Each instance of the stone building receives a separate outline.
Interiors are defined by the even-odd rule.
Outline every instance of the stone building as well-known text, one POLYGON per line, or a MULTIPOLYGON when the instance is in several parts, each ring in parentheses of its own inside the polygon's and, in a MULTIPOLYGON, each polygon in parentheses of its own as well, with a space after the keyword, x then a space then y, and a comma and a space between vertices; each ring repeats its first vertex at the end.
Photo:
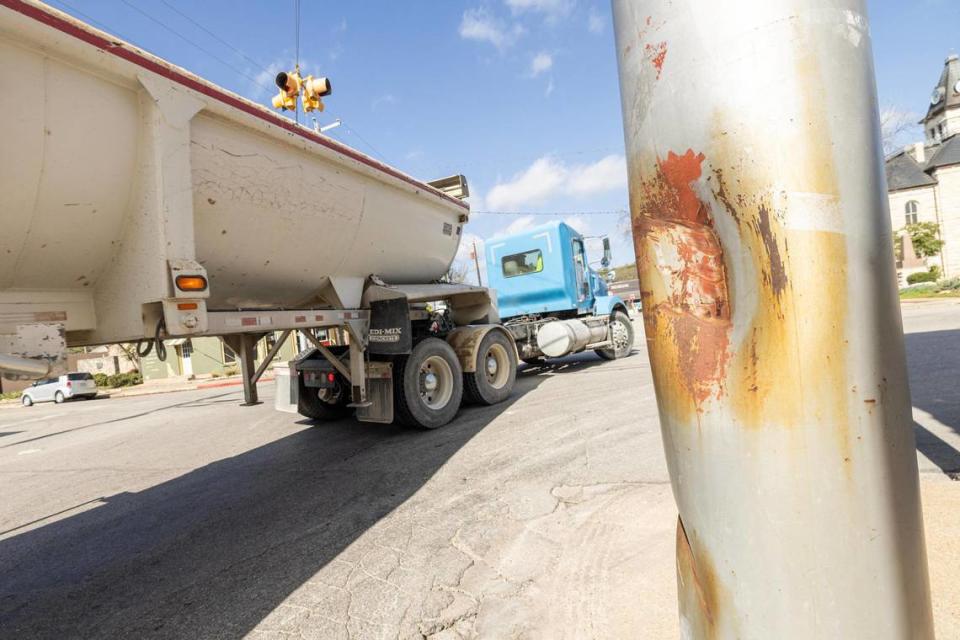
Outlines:
POLYGON ((916 222, 931 222, 938 225, 941 238, 945 243, 939 256, 923 259, 916 256, 908 238, 903 234, 897 265, 901 286, 910 273, 927 270, 933 265, 939 266, 946 277, 960 276, 960 134, 960 57, 951 54, 946 60, 941 76, 933 91, 927 112, 921 123, 924 129, 925 140, 908 146, 885 159, 890 210, 894 232, 901 231, 905 225, 916 222))

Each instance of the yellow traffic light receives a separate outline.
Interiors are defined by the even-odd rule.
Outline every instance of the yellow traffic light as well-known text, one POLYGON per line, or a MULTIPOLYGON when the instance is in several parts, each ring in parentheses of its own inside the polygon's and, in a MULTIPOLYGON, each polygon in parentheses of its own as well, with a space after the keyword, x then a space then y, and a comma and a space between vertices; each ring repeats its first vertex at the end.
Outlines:
POLYGON ((285 110, 296 110, 297 97, 300 92, 302 81, 298 71, 291 72, 280 72, 276 77, 275 82, 280 90, 278 95, 273 97, 272 102, 274 108, 285 110))
POLYGON ((310 112, 314 110, 323 111, 325 106, 320 98, 332 94, 332 86, 328 78, 322 77, 315 78, 308 75, 302 84, 302 93, 304 112, 310 112))

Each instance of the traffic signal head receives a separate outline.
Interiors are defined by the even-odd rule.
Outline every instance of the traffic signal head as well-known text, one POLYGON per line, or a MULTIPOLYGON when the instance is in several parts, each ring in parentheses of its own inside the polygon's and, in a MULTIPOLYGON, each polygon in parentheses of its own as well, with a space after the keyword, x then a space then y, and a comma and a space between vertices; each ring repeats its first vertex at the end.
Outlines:
POLYGON ((286 110, 296 110, 296 105, 297 97, 301 89, 302 81, 298 72, 281 72, 277 75, 275 80, 276 84, 280 90, 278 95, 274 96, 272 103, 275 108, 286 110))
POLYGON ((315 78, 311 76, 307 76, 302 85, 304 111, 309 112, 314 110, 323 111, 324 107, 323 103, 320 98, 332 94, 332 86, 329 80, 324 77, 315 78))

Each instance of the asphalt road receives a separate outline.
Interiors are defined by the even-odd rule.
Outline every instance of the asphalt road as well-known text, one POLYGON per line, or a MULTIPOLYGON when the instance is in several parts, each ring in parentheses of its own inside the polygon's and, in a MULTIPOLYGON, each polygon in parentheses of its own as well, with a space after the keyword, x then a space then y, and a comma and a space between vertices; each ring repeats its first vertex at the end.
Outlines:
MULTIPOLYGON (((271 392, 260 407, 240 407, 240 393, 223 389, 0 410, 0 637, 315 638, 677 638, 673 557, 675 511, 663 455, 648 363, 643 348, 627 359, 611 363, 584 354, 554 366, 523 371, 511 402, 492 408, 465 408, 455 423, 431 433, 348 421, 315 426, 273 409, 271 392)), ((960 304, 905 305, 905 317, 935 591, 939 629, 960 627, 960 614, 946 584, 957 572, 956 487, 946 474, 960 471, 960 403, 955 392, 960 363, 960 304)))

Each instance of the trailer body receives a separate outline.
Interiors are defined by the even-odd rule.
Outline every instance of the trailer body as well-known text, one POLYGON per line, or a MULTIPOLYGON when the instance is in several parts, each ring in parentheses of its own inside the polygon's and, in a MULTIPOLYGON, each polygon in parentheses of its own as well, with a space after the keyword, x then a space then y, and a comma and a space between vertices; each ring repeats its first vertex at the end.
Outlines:
MULTIPOLYGON (((384 329, 375 308, 392 299, 406 310, 393 318, 414 341, 429 338, 444 341, 457 327, 497 321, 493 300, 485 289, 438 284, 454 257, 469 213, 467 183, 460 175, 429 185, 43 4, 29 0, 0 0, 0 85, 18 90, 0 92, 0 259, 0 374, 36 378, 62 371, 66 347, 136 341, 144 348, 163 348, 163 339, 221 335, 241 358, 247 402, 256 402, 256 379, 264 372, 252 370, 252 345, 267 332, 334 330, 348 350, 342 372, 352 408, 370 410, 365 379, 369 367, 381 375, 386 367, 375 363, 409 356, 418 345, 408 342, 406 352, 376 353, 389 336, 369 332, 384 329), (446 300, 444 317, 438 320, 426 304, 446 300)), ((450 365, 459 377, 475 370, 475 362, 450 365)), ((469 330, 487 336, 490 328, 469 330)))

